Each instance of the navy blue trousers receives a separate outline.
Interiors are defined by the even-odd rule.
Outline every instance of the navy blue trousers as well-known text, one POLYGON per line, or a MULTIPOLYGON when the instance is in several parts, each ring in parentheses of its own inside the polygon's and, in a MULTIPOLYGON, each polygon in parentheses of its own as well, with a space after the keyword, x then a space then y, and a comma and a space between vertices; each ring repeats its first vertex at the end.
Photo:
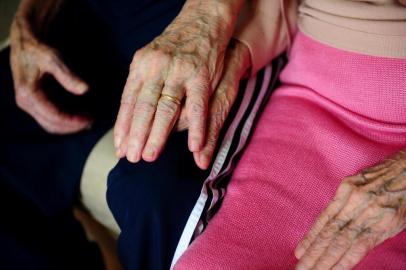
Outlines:
MULTIPOLYGON (((0 73, 2 77, 0 84, 0 120, 2 127, 0 137, 0 210, 1 214, 0 231, 0 269, 66 269, 79 269, 87 263, 91 269, 102 269, 101 259, 96 246, 87 242, 81 227, 73 217, 71 209, 78 198, 80 176, 86 159, 93 146, 106 130, 102 125, 89 131, 67 136, 57 136, 48 134, 41 129, 31 117, 16 107, 10 72, 8 65, 8 51, 0 53, 0 73)), ((178 241, 189 214, 199 194, 206 173, 197 168, 187 147, 187 133, 173 133, 162 156, 154 163, 141 162, 135 165, 128 163, 125 159, 121 160, 109 175, 107 200, 111 209, 122 231, 118 242, 120 259, 126 269, 168 269, 178 241)))
POLYGON ((190 213, 200 194, 203 182, 208 173, 198 169, 187 146, 187 132, 172 134, 164 152, 155 163, 141 162, 135 165, 123 159, 117 165, 109 174, 107 198, 109 206, 122 231, 119 240, 119 253, 121 261, 126 269, 168 269, 174 252, 190 213))
MULTIPOLYGON (((73 218, 72 207, 78 200, 80 178, 84 164, 92 148, 104 133, 113 125, 127 71, 125 67, 134 51, 158 35, 175 16, 181 7, 183 1, 165 1, 153 3, 149 1, 138 1, 138 21, 129 25, 136 33, 126 31, 121 24, 114 24, 109 17, 103 17, 106 11, 112 12, 106 3, 115 6, 114 1, 90 1, 89 5, 81 1, 70 1, 51 28, 43 37, 50 44, 58 49, 69 66, 90 84, 91 91, 83 97, 75 97, 68 94, 54 81, 48 78, 42 82, 47 94, 66 111, 83 113, 96 119, 92 129, 72 135, 62 136, 48 134, 42 130, 32 118, 16 106, 9 62, 9 50, 0 52, 0 269, 103 269, 101 257, 97 247, 87 241, 80 224, 73 218), (128 43, 124 42, 126 37, 123 33, 128 35, 128 43), (142 37, 137 38, 137 33, 143 33, 142 37), (114 30, 120 26, 120 31, 114 30)), ((111 209, 122 230, 118 243, 120 259, 126 269, 168 269, 178 240, 191 210, 200 192, 201 185, 206 175, 195 166, 191 155, 187 149, 186 132, 172 135, 164 152, 157 162, 130 164, 122 159, 110 174, 107 198, 111 209)), ((135 16, 130 11, 128 17, 135 16)))
POLYGON ((97 140, 103 133, 102 125, 96 124, 94 130, 71 136, 56 136, 45 133, 30 116, 18 109, 14 101, 14 92, 8 60, 10 55, 7 51, 0 53, 0 187, 0 269, 81 269, 87 266, 91 269, 103 269, 101 257, 97 247, 87 241, 80 224, 73 218, 72 207, 78 196, 80 175, 87 155, 97 140))

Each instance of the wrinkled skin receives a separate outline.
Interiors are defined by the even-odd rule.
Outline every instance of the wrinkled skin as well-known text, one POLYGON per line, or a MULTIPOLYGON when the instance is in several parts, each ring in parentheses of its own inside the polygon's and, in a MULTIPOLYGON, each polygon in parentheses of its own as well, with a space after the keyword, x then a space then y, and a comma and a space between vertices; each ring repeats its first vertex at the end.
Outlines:
POLYGON ((67 91, 77 95, 82 95, 87 91, 88 87, 86 83, 79 78, 63 63, 56 50, 41 42, 34 28, 42 28, 41 23, 45 23, 45 19, 49 19, 49 13, 54 13, 59 5, 58 1, 41 1, 25 0, 22 1, 12 24, 11 31, 11 41, 10 45, 11 49, 10 60, 14 84, 16 102, 19 107, 33 117, 48 133, 63 134, 73 133, 85 129, 91 124, 89 119, 82 116, 74 115, 70 115, 63 112, 46 97, 41 86, 41 81, 45 75, 52 75, 67 91), (43 12, 36 12, 35 17, 32 13, 41 9, 43 12))
POLYGON ((353 268, 372 249, 387 239, 396 235, 406 227, 406 152, 400 152, 395 156, 376 166, 366 169, 357 175, 346 178, 340 185, 333 200, 319 217, 310 231, 299 244, 296 249, 295 254, 299 261, 296 270, 313 269, 332 269, 341 270, 353 268))
MULTIPOLYGON (((207 132, 204 147, 199 151, 194 153, 194 157, 197 163, 201 168, 206 169, 209 165, 213 156, 221 130, 235 100, 238 93, 240 81, 250 66, 250 54, 248 48, 242 43, 236 40, 233 40, 227 50, 224 63, 224 71, 219 83, 211 97, 211 100, 209 106, 207 126, 207 132)), ((187 125, 185 117, 186 118, 187 111, 183 108, 178 125, 187 125)))
POLYGON ((178 104, 169 99, 160 97, 162 94, 172 96, 181 102, 185 100, 185 111, 189 133, 188 143, 190 151, 194 152, 197 164, 202 168, 207 167, 206 163, 199 163, 198 154, 206 144, 207 124, 208 119, 210 98, 217 86, 223 71, 225 51, 230 39, 242 1, 188 0, 176 19, 166 28, 164 32, 149 44, 135 53, 122 97, 121 105, 114 129, 114 138, 118 157, 125 157, 132 162, 137 162, 142 158, 147 161, 154 161, 162 151, 169 135, 179 118, 182 108, 182 104, 178 104))

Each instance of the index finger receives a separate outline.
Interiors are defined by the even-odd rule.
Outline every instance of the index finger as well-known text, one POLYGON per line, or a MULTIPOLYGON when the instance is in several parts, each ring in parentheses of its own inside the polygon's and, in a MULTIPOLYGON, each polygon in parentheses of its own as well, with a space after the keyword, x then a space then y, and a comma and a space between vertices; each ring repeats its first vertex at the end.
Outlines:
POLYGON ((37 90, 32 92, 28 95, 17 94, 17 103, 29 114, 48 132, 55 134, 63 134, 74 133, 87 128, 91 123, 90 119, 83 116, 73 115, 68 114, 63 112, 54 105, 41 90, 37 90))
POLYGON ((296 258, 300 259, 306 251, 312 244, 319 234, 329 221, 341 211, 349 197, 352 191, 351 185, 347 183, 342 183, 337 190, 336 194, 331 203, 327 207, 320 215, 311 229, 301 241, 300 241, 295 250, 295 254, 296 258))
POLYGON ((142 87, 142 80, 133 76, 134 75, 130 74, 127 80, 121 99, 120 107, 115 124, 114 129, 114 144, 117 150, 121 150, 120 149, 125 137, 128 136, 131 124, 131 120, 133 116, 133 112, 138 93, 142 87))
POLYGON ((39 64, 41 70, 54 76, 54 77, 65 89, 73 94, 77 95, 81 95, 88 91, 88 85, 68 68, 59 57, 52 49, 48 48, 42 48, 43 54, 44 56, 38 58, 40 59, 39 64))
POLYGON ((154 82, 145 83, 138 95, 135 104, 133 113, 133 117, 131 127, 129 133, 128 146, 126 156, 129 161, 135 163, 139 161, 147 139, 150 132, 156 109, 163 85, 163 81, 158 81, 154 82))

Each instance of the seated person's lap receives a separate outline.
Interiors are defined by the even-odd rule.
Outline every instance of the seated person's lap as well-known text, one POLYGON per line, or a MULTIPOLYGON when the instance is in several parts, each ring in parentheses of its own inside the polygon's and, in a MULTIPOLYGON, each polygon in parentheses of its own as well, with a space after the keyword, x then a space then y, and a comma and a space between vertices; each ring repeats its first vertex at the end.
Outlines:
MULTIPOLYGON (((198 169, 194 163, 192 155, 187 148, 187 133, 183 132, 172 136, 162 157, 155 163, 142 162, 134 165, 124 160, 120 161, 109 177, 109 199, 111 208, 124 233, 120 238, 119 246, 123 264, 147 266, 151 269, 157 269, 169 267, 177 243, 192 208, 200 193, 201 187, 207 173, 198 169), (140 239, 140 235, 144 235, 145 239, 140 239)), ((19 109, 15 103, 12 79, 8 62, 9 54, 8 50, 0 53, 0 73, 4 75, 0 88, 0 117, 5 131, 0 134, 1 157, 0 174, 0 181, 10 186, 30 202, 34 203, 41 213, 52 216, 67 212, 78 198, 80 177, 87 158, 94 145, 106 130, 107 126, 79 133, 75 135, 61 136, 48 134, 27 114, 19 109)))
POLYGON ((200 194, 203 182, 208 173, 199 169, 194 162, 193 158, 187 147, 187 132, 173 133, 163 153, 155 163, 140 162, 134 165, 123 158, 109 174, 107 198, 111 210, 122 231, 119 240, 119 249, 123 265, 128 269, 168 269, 174 252, 190 213, 200 194))
MULTIPOLYGON (((281 75, 283 85, 275 92, 262 115, 252 139, 240 161, 228 186, 226 195, 222 206, 200 237, 195 240, 177 264, 175 269, 294 269, 296 262, 294 250, 299 241, 310 228, 314 221, 331 199, 342 180, 404 148, 404 134, 395 130, 400 127, 393 124, 393 133, 377 132, 377 124, 387 127, 391 124, 372 120, 354 113, 331 101, 323 95, 329 92, 320 89, 331 86, 331 76, 322 77, 328 81, 313 80, 322 68, 324 46, 315 44, 302 36, 293 47, 290 62, 281 75), (308 54, 313 60, 313 65, 309 65, 310 61, 302 56, 315 47, 321 57, 308 54), (309 81, 316 83, 314 89, 300 84, 309 81)), ((357 269, 404 269, 406 265, 405 255, 406 249, 406 231, 374 249, 359 265, 357 269)), ((358 106, 356 102, 357 98, 368 94, 357 88, 350 91, 354 106, 358 106)), ((391 91, 403 91, 395 87, 388 92, 382 83, 376 83, 372 90, 392 94, 391 91)), ((388 70, 388 79, 394 85, 401 85, 398 78, 388 70)), ((330 89, 333 94, 342 89, 346 85, 338 85, 330 89)), ((329 63, 335 71, 348 66, 341 66, 329 63)), ((343 52, 328 52, 332 55, 343 52)), ((364 84, 370 84, 369 77, 364 84)), ((378 60, 375 65, 383 65, 378 60)), ((377 68, 372 65, 367 69, 377 68)), ((340 55, 339 60, 346 59, 340 55)), ((360 58, 354 57, 356 63, 360 58)), ((365 77, 360 76, 361 83, 365 77)))
POLYGON ((80 177, 84 163, 93 146, 108 128, 104 125, 97 125, 91 130, 72 135, 62 136, 48 134, 27 114, 18 108, 15 102, 13 84, 9 64, 9 49, 0 53, 0 72, 2 76, 0 83, 0 120, 2 124, 2 131, 0 135, 0 147, 1 151, 0 160, 0 179, 25 196, 44 212, 48 214, 52 214, 71 206, 77 197, 80 177))
POLYGON ((76 135, 60 136, 48 134, 27 114, 19 109, 15 102, 13 85, 9 63, 9 50, 0 52, 0 121, 2 125, 0 137, 0 191, 2 220, 0 228, 0 267, 6 269, 75 269, 83 267, 94 269, 104 269, 101 255, 95 243, 89 243, 79 222, 74 219, 71 207, 78 196, 78 190, 81 171, 87 155, 96 141, 103 133, 105 128, 99 128, 76 135))

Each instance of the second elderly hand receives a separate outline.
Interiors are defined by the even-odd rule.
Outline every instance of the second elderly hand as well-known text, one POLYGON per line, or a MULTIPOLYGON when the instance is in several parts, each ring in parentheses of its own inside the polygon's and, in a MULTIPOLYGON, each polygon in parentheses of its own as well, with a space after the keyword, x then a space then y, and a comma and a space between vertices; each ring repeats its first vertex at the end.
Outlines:
POLYGON ((242 0, 223 1, 207 0, 188 0, 179 15, 165 30, 162 34, 145 47, 136 52, 122 97, 122 101, 114 130, 114 140, 118 157, 126 156, 129 161, 137 162, 142 158, 147 161, 154 161, 161 153, 170 133, 178 119, 181 108, 181 102, 185 99, 188 123, 188 143, 190 151, 195 152, 200 151, 204 145, 210 96, 217 85, 222 74, 225 51, 231 37, 239 10, 243 2, 242 0))

